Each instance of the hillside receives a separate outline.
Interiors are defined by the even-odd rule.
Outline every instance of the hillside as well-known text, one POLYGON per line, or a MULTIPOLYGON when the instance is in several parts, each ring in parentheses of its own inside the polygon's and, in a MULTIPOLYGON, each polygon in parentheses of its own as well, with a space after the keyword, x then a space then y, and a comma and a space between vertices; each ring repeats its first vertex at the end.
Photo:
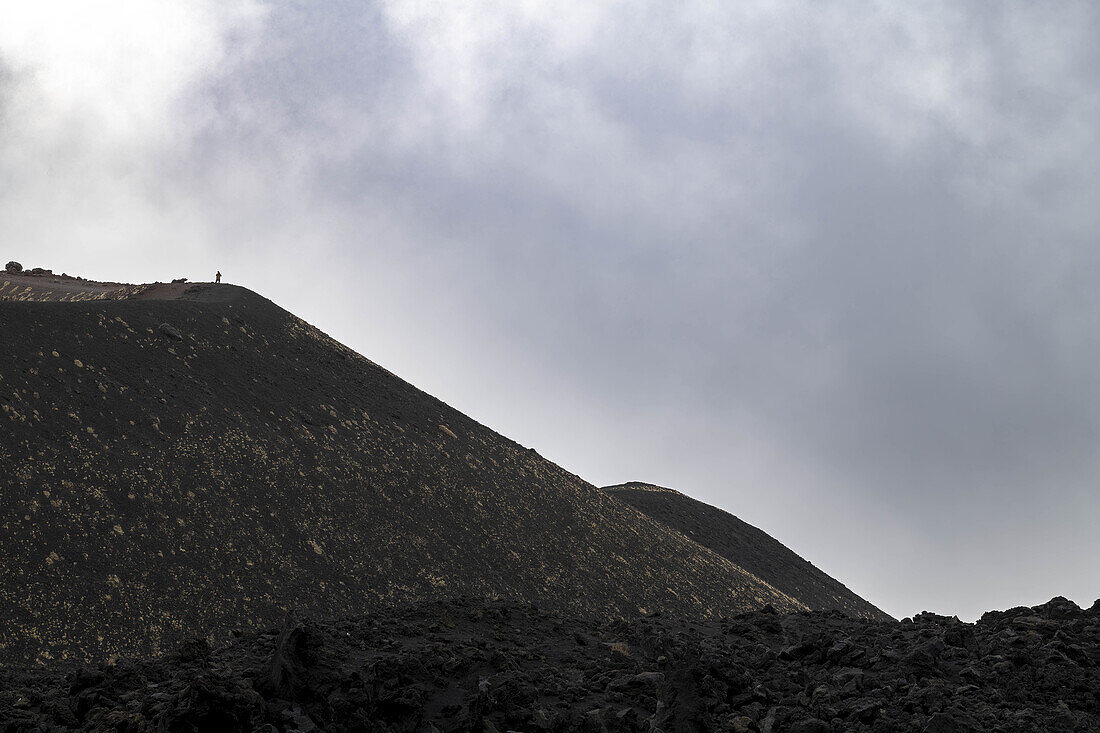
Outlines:
POLYGON ((56 275, 0 275, 0 409, 0 566, 0 661, 97 660, 156 653, 195 633, 223 641, 237 628, 276 624, 290 608, 324 619, 418 599, 460 594, 520 600, 575 614, 635 615, 659 609, 699 619, 772 605, 783 612, 806 607, 724 558, 429 396, 253 292, 229 285, 158 284, 147 286, 95 283, 56 275))
POLYGON ((886 621, 889 616, 761 530, 722 510, 694 499, 674 490, 645 483, 630 482, 622 485, 604 487, 604 491, 741 567, 814 610, 837 610, 851 615, 886 621))

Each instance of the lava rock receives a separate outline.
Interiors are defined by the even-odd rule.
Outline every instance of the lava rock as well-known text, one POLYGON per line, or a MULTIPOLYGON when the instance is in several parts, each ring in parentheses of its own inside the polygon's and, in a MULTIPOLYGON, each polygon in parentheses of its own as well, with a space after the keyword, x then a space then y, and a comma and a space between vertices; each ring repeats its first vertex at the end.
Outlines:
POLYGON ((5 269, 8 273, 17 274, 22 272, 23 268, 21 264, 15 261, 10 261, 6 264, 5 269))
POLYGON ((831 733, 832 729, 830 725, 826 722, 817 718, 809 718, 809 719, 797 722, 791 725, 789 729, 789 733, 831 733))
POLYGON ((758 612, 702 624, 669 614, 633 619, 567 616, 519 603, 462 598, 395 608, 333 623, 288 617, 277 630, 243 633, 226 647, 188 640, 170 655, 97 667, 0 669, 0 729, 293 732, 386 730, 407 731, 574 731, 730 730, 745 733, 830 733, 843 730, 961 733, 971 731, 1100 730, 1100 627, 1090 615, 1059 604, 1041 606, 994 617, 998 623, 965 624, 954 618, 922 616, 912 623, 883 623, 825 613, 777 614, 758 612), (867 652, 865 668, 839 667, 824 654, 785 655, 780 652, 812 638, 815 648, 832 648, 838 639, 867 652), (1014 622, 1039 617, 1057 625, 1052 634, 1014 633, 1014 622), (966 646, 941 647, 940 639, 953 629, 966 631, 966 646), (609 655, 606 643, 630 650, 609 655), (606 642, 577 645, 577 636, 606 642), (912 666, 913 655, 922 658, 919 674, 912 666), (1058 651, 1075 649, 1076 662, 1058 651))

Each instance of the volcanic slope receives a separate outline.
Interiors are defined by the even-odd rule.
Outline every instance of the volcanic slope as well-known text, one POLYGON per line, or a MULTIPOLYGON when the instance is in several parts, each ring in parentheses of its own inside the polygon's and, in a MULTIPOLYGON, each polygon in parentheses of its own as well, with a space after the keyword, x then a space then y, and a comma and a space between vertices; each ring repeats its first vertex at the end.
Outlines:
POLYGON ((774 605, 778 610, 802 610, 806 606, 737 566, 426 394, 249 290, 229 285, 118 286, 1 274, 0 331, 0 568, 0 661, 96 660, 159 653, 188 636, 204 635, 215 644, 242 628, 278 623, 289 609, 329 618, 413 600, 464 594, 520 600, 575 614, 635 614, 656 609, 702 618, 774 605))
POLYGON ((814 610, 838 610, 850 615, 875 620, 889 620, 889 616, 761 530, 720 509, 701 502, 672 489, 638 482, 629 482, 624 484, 604 487, 604 491, 746 570, 814 610))

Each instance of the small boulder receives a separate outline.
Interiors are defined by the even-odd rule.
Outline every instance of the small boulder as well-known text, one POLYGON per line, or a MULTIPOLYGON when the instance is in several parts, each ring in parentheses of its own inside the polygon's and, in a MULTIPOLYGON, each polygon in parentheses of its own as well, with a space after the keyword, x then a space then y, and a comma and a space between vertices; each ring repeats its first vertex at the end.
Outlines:
POLYGON ((191 637, 180 643, 176 651, 175 657, 182 663, 206 663, 209 659, 211 655, 211 650, 207 641, 200 637, 191 637))
POLYGON ((832 727, 826 722, 817 718, 812 718, 793 723, 789 729, 790 733, 831 733, 832 727))
POLYGON ((160 324, 159 327, 160 332, 171 339, 183 341, 183 334, 173 325, 166 322, 160 324))
POLYGON ((956 733, 959 729, 958 723, 950 714, 941 712, 932 716, 924 729, 924 733, 956 733))
POLYGON ((739 716, 729 720, 729 729, 734 733, 750 733, 755 727, 755 723, 750 717, 744 716, 739 716))
POLYGON ((14 261, 10 261, 6 264, 5 269, 8 273, 17 274, 22 272, 23 268, 21 264, 14 261))
POLYGON ((1062 596, 1058 596, 1053 598, 1045 604, 1033 607, 1037 616, 1047 619, 1062 620, 1067 620, 1077 618, 1082 614, 1082 610, 1077 604, 1062 596))
POLYGON ((623 675, 612 681, 608 684, 608 689, 615 690, 661 684, 665 678, 665 674, 655 671, 648 671, 633 675, 623 675))

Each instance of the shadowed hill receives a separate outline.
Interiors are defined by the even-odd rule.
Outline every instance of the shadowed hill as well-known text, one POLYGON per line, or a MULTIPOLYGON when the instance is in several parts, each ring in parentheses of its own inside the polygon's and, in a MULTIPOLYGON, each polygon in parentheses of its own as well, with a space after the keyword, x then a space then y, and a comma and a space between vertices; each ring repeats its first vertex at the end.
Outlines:
POLYGON ((604 491, 731 561, 814 610, 839 610, 850 615, 886 621, 889 616, 761 530, 720 509, 703 503, 674 490, 645 483, 630 482, 625 484, 605 487, 604 491))
POLYGON ((272 624, 291 608, 323 617, 355 613, 402 601, 461 593, 519 599, 574 613, 634 614, 655 608, 701 618, 773 605, 783 611, 805 607, 742 569, 422 392, 251 291, 227 285, 127 286, 0 274, 0 409, 0 618, 0 660, 98 659, 159 652, 186 635, 223 639, 233 627, 272 624))

